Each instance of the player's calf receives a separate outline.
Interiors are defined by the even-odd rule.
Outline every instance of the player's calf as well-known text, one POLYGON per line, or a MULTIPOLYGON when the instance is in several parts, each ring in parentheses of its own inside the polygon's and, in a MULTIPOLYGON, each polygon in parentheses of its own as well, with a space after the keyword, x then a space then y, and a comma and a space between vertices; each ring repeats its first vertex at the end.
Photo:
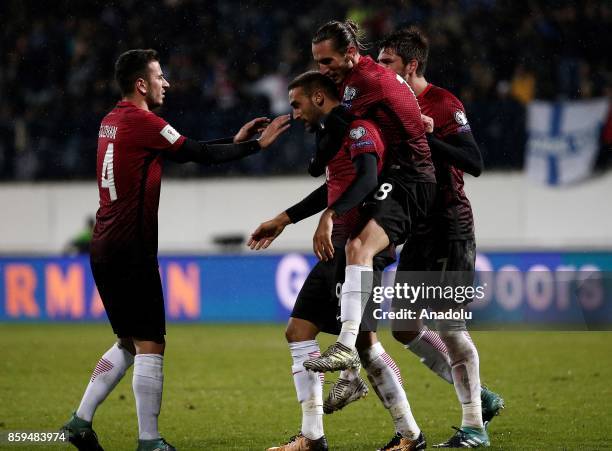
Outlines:
POLYGON ((300 404, 302 412, 302 423, 300 433, 306 438, 312 440, 316 440, 324 435, 323 418, 322 381, 319 374, 306 370, 303 364, 306 359, 315 357, 320 355, 318 343, 314 340, 305 341, 289 343, 290 350, 293 362, 292 369, 293 378, 297 395, 297 399, 300 404))
POLYGON ((132 386, 136 403, 139 432, 139 440, 144 442, 143 449, 139 444, 139 449, 146 450, 147 443, 152 443, 157 440, 161 440, 158 428, 158 417, 160 413, 163 388, 163 356, 158 354, 139 354, 135 356, 132 386))
POLYGON ((399 369, 394 361, 385 351, 381 343, 378 342, 368 348, 361 351, 361 358, 369 380, 375 392, 391 416, 396 430, 404 437, 411 440, 417 440, 421 432, 411 411, 410 405, 403 387, 403 383, 399 369))
POLYGON ((451 328, 448 330, 441 330, 440 335, 442 339, 447 346, 452 363, 452 377, 458 399, 461 403, 463 413, 461 427, 475 428, 478 429, 483 428, 481 392, 479 369, 479 358, 478 353, 473 343, 465 334, 464 330, 451 328))
MULTIPOLYGON (((393 330, 392 333, 395 339, 404 345, 409 350, 418 357, 420 361, 441 378, 449 383, 453 384, 452 370, 447 347, 442 340, 438 332, 430 330, 424 325, 423 328, 418 332, 410 330, 393 330)), ((503 398, 498 394, 490 390, 486 386, 481 386, 481 407, 483 424, 487 424, 504 409, 505 405, 503 398)), ((464 334, 469 341, 469 335, 464 330, 464 334)))
POLYGON ((392 330, 394 338, 403 344, 406 349, 410 351, 418 357, 420 361, 441 378, 449 383, 453 383, 450 361, 447 348, 437 331, 429 330, 425 325, 419 330, 392 330))

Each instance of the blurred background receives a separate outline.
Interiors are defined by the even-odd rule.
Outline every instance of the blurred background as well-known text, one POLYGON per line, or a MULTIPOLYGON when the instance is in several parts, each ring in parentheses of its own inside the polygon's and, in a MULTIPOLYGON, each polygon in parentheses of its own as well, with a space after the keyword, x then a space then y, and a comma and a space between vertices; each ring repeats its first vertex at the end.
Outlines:
MULTIPOLYGON (((609 165, 612 142, 612 57, 612 5, 609 1, 463 0, 395 1, 248 1, 159 0, 92 1, 60 0, 44 4, 31 0, 5 0, 0 3, 3 30, 0 41, 0 249, 1 319, 102 317, 85 256, 65 257, 85 253, 97 204, 95 165, 97 132, 101 118, 113 107, 119 95, 113 81, 114 62, 120 53, 131 48, 156 48, 171 87, 160 115, 186 136, 201 139, 229 136, 253 116, 288 113, 286 85, 292 77, 312 67, 310 40, 315 30, 327 20, 351 18, 364 28, 371 55, 377 56, 377 40, 397 28, 417 24, 428 34, 431 48, 426 77, 462 99, 485 162, 485 173, 477 179, 466 176, 466 190, 474 208, 480 268, 493 271, 515 268, 527 272, 535 268, 554 278, 560 270, 612 270, 612 214, 609 201, 612 185, 609 165)), ((162 270, 173 319, 225 320, 284 320, 313 261, 310 248, 317 217, 289 227, 263 256, 246 250, 244 239, 261 222, 291 206, 324 181, 306 176, 306 167, 313 141, 297 123, 271 150, 236 163, 208 168, 166 164, 159 215, 162 270), (248 312, 237 306, 239 298, 259 299, 248 312)), ((521 286, 521 295, 528 307, 528 294, 521 286)))
MULTIPOLYGON (((172 85, 162 115, 187 137, 214 138, 232 133, 248 118, 258 114, 276 115, 287 111, 286 84, 293 76, 311 67, 310 38, 319 25, 328 20, 350 18, 362 25, 374 56, 377 52, 376 41, 396 28, 417 23, 430 37, 431 53, 426 75, 431 81, 449 89, 464 102, 488 169, 520 169, 524 163, 526 139, 526 106, 535 99, 555 100, 588 99, 612 95, 612 61, 607 50, 612 47, 612 5, 606 1, 527 1, 463 0, 389 1, 382 4, 363 1, 212 1, 178 0, 102 2, 58 0, 41 9, 34 0, 4 0, 0 6, 4 26, 0 42, 0 179, 25 181, 91 179, 94 175, 93 155, 99 119, 115 104, 118 94, 112 81, 114 60, 123 50, 150 46, 160 52, 164 70, 172 85)), ((167 175, 198 177, 205 174, 259 175, 302 174, 308 155, 301 131, 296 131, 282 146, 261 159, 250 159, 227 168, 168 167, 167 175)), ((612 140, 612 126, 608 123, 607 144, 612 140)))

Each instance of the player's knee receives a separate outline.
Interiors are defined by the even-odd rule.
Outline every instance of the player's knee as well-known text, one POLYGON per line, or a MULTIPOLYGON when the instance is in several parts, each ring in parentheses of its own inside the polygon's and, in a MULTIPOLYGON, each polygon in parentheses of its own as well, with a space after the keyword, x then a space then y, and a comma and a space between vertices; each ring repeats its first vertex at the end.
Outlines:
POLYGON ((309 330, 303 329, 296 327, 288 327, 285 332, 285 337, 288 343, 313 340, 316 338, 316 334, 309 330))
POLYGON ((133 355, 136 355, 136 351, 132 338, 118 337, 117 342, 118 346, 133 355))
POLYGON ((348 243, 345 248, 347 260, 348 264, 352 264, 367 265, 370 260, 372 259, 372 255, 369 255, 368 251, 363 242, 359 238, 355 238, 348 243))
POLYGON ((299 340, 296 340, 297 334, 294 328, 290 325, 286 328, 285 333, 286 342, 291 343, 299 340))
POLYGON ((406 345, 413 341, 418 335, 420 333, 417 331, 393 330, 392 330, 392 335, 396 340, 404 345, 406 345))
POLYGON ((303 341, 307 340, 309 338, 305 338, 306 335, 304 331, 294 323, 290 322, 287 327, 285 331, 285 337, 288 343, 303 341))
POLYGON ((441 330, 439 333, 442 340, 447 348, 452 365, 457 365, 464 361, 473 361, 478 358, 478 354, 476 348, 471 340, 462 330, 441 330))
POLYGON ((289 320, 285 333, 286 338, 289 343, 302 341, 315 340, 320 328, 310 321, 292 317, 289 320))
POLYGON ((133 340, 135 348, 137 354, 156 354, 163 355, 165 350, 165 339, 163 335, 161 336, 157 336, 144 338, 140 338, 134 337, 133 340))

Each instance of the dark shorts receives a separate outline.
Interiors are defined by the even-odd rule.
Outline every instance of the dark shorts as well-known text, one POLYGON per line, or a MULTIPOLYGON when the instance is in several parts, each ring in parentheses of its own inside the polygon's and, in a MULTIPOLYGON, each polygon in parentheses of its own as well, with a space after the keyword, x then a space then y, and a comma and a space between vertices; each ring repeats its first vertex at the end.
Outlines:
POLYGON ((93 276, 106 312, 114 332, 119 337, 131 337, 139 339, 161 342, 166 332, 165 325, 165 313, 162 286, 157 262, 137 263, 96 262, 92 261, 91 265, 93 276))
POLYGON ((417 234, 410 237, 406 242, 400 254, 397 271, 459 271, 474 272, 476 255, 475 241, 473 238, 465 239, 450 239, 442 234, 417 234))
MULTIPOLYGON (((310 272, 303 285, 298 295, 290 317, 306 320, 316 325, 323 332, 338 335, 341 329, 339 300, 341 291, 341 287, 345 277, 346 257, 344 249, 335 247, 334 259, 327 261, 319 261, 310 272)), ((395 261, 393 253, 386 250, 374 257, 374 285, 380 284, 383 269, 395 261)), ((363 317, 362 330, 376 331, 377 323, 370 319, 374 316, 369 312, 378 306, 370 300, 367 305, 363 317)))
POLYGON ((434 203, 436 192, 436 183, 406 181, 400 170, 388 170, 379 178, 381 182, 377 191, 371 194, 364 204, 363 209, 365 215, 375 220, 378 225, 383 229, 392 244, 399 245, 406 241, 416 223, 426 220, 434 203))
POLYGON ((468 304, 474 299, 464 293, 470 293, 474 282, 476 253, 474 239, 449 239, 443 234, 429 234, 425 235, 414 235, 406 243, 400 254, 396 275, 396 283, 418 286, 439 287, 447 293, 454 293, 454 295, 442 296, 432 296, 426 299, 421 299, 409 306, 406 302, 395 299, 392 305, 394 309, 409 307, 414 309, 425 308, 437 311, 444 311, 450 308, 459 308, 468 304))

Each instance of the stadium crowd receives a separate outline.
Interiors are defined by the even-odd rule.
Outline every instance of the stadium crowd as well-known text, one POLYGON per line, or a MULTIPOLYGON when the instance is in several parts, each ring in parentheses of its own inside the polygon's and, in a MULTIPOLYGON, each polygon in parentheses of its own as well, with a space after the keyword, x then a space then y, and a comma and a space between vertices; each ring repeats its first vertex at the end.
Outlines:
MULTIPOLYGON (((60 0, 51 7, 40 8, 34 0, 6 0, 0 3, 4 31, 0 39, 0 180, 86 179, 94 176, 97 129, 102 118, 119 97, 112 81, 113 63, 119 53, 133 47, 154 48, 161 52, 163 68, 172 86, 161 114, 182 133, 204 139, 233 134, 248 117, 287 113, 286 84, 291 77, 311 66, 310 37, 319 24, 332 18, 351 18, 364 27, 375 54, 377 40, 394 28, 418 23, 430 37, 432 52, 427 78, 455 92, 464 102, 487 168, 517 168, 522 166, 525 140, 525 105, 532 99, 572 99, 612 95, 612 60, 601 50, 612 48, 612 3, 592 0, 580 1, 441 0, 372 2, 344 0, 339 2, 262 0, 258 2, 185 0, 84 2, 60 0)), ((309 157, 300 127, 296 127, 277 147, 261 156, 231 164, 231 174, 302 174, 309 157)), ((168 175, 193 176, 228 172, 228 166, 218 168, 168 167, 168 175)))

